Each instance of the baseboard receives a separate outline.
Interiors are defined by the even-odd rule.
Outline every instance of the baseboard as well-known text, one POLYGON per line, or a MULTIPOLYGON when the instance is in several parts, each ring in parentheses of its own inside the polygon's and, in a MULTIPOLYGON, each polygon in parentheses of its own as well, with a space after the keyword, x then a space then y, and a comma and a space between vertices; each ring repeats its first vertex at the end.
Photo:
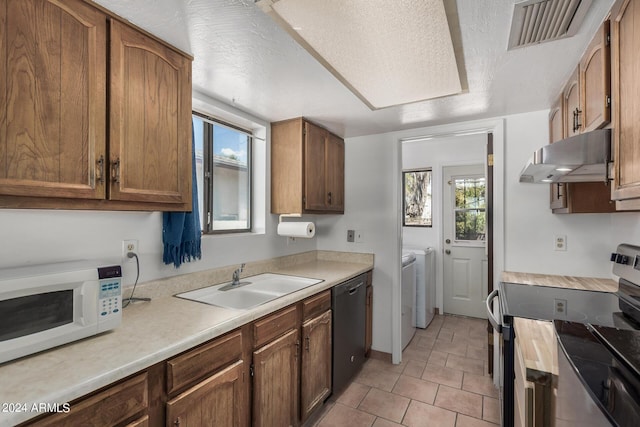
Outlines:
POLYGON ((378 351, 372 349, 369 354, 369 358, 379 360, 390 363, 392 362, 392 355, 389 353, 382 352, 378 351))

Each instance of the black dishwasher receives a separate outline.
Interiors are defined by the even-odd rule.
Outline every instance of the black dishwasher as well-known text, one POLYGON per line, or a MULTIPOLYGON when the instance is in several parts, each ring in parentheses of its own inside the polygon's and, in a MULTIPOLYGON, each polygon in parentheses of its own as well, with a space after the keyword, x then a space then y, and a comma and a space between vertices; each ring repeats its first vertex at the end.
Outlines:
POLYGON ((365 273, 332 288, 333 358, 333 365, 332 385, 333 393, 337 393, 343 389, 360 369, 365 360, 365 335, 366 313, 366 273, 365 273))

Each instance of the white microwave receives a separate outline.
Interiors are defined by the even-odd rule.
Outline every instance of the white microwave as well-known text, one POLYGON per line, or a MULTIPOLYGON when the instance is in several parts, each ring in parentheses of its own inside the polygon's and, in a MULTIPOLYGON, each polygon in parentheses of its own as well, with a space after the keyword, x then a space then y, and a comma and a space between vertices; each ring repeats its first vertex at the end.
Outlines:
POLYGON ((100 333, 115 328, 121 323, 122 315, 121 265, 98 267, 82 261, 14 268, 0 269, 0 364, 5 362, 100 333))

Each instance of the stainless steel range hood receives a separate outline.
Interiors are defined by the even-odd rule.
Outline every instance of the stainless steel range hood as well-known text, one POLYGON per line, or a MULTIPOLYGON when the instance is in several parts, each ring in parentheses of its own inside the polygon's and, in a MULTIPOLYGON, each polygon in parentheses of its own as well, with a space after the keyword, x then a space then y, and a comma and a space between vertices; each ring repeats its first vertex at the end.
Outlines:
POLYGON ((535 151, 532 158, 520 174, 520 182, 527 183, 576 182, 605 182, 609 180, 609 164, 611 160, 611 129, 601 129, 582 134, 559 141, 535 151))

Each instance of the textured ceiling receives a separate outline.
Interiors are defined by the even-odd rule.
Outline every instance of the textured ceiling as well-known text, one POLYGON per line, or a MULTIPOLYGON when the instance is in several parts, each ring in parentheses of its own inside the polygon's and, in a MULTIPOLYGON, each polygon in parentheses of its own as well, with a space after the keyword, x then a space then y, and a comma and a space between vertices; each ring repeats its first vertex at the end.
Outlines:
POLYGON ((143 28, 194 55, 193 74, 194 89, 269 121, 304 116, 325 126, 342 136, 348 137, 546 109, 552 104, 614 0, 600 0, 593 2, 581 29, 574 37, 511 51, 506 50, 514 0, 457 0, 457 12, 469 93, 372 111, 278 26, 250 0, 96 0, 102 5, 143 28))

